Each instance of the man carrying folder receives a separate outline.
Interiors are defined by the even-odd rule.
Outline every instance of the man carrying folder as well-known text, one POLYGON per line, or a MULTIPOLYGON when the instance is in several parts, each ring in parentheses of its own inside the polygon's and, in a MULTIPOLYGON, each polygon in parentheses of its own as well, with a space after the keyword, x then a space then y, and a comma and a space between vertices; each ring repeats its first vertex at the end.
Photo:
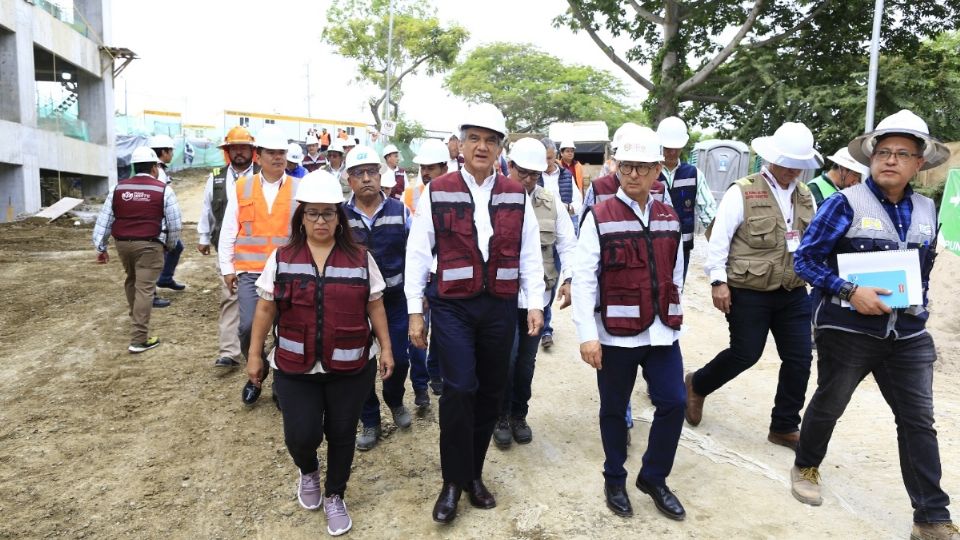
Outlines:
POLYGON ((803 416, 800 438, 791 475, 793 495, 801 502, 815 506, 822 504, 818 468, 824 458, 834 428, 860 381, 871 372, 895 417, 902 476, 914 510, 912 539, 960 539, 960 532, 951 522, 948 497, 940 487, 941 467, 933 414, 932 379, 936 354, 932 338, 925 328, 927 288, 935 256, 936 212, 933 200, 915 193, 908 184, 918 171, 936 167, 949 159, 950 149, 929 135, 927 123, 906 109, 883 120, 873 132, 856 138, 847 146, 854 159, 870 167, 870 177, 863 183, 841 191, 839 196, 827 198, 811 223, 795 255, 795 273, 813 285, 814 322, 818 356, 818 387, 803 416), (891 308, 884 300, 892 291, 875 287, 859 286, 840 277, 837 265, 838 254, 891 250, 914 250, 919 261, 923 292, 920 303, 904 308, 891 308))

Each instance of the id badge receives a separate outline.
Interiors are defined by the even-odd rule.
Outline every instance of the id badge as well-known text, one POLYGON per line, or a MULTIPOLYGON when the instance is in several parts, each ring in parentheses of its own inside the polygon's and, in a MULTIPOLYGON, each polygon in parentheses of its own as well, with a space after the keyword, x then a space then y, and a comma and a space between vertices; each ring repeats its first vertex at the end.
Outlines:
POLYGON ((793 253, 797 250, 800 244, 800 231, 788 231, 785 233, 786 245, 789 253, 793 253))

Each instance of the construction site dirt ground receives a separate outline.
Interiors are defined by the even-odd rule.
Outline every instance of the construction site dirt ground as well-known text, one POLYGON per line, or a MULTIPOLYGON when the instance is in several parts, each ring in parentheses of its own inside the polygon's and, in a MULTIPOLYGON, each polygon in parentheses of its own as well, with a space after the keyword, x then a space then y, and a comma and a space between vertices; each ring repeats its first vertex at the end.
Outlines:
MULTIPOLYGON (((189 285, 184 292, 161 291, 173 306, 153 312, 151 327, 164 343, 140 356, 127 353, 130 326, 122 290, 123 270, 112 248, 110 264, 95 265, 90 225, 75 226, 70 218, 51 223, 19 222, 0 226, 0 495, 0 538, 313 538, 326 535, 323 513, 303 510, 296 501, 296 470, 284 446, 281 419, 266 390, 258 405, 248 409, 240 403, 243 370, 224 372, 214 368, 219 287, 214 257, 197 253, 195 225, 188 222, 177 279, 189 285)), ((495 510, 474 510, 464 496, 456 522, 445 527, 434 523, 429 515, 440 486, 437 403, 408 430, 397 431, 385 409, 385 435, 374 451, 357 453, 346 499, 354 521, 353 538, 636 538, 907 538, 913 515, 900 475, 894 420, 871 377, 862 383, 836 430, 822 472, 825 500, 818 509, 803 505, 790 496, 788 477, 793 453, 765 441, 779 364, 772 341, 756 366, 706 400, 704 420, 698 428, 685 426, 669 484, 687 508, 687 520, 677 523, 660 516, 649 499, 633 487, 653 412, 641 381, 633 395, 635 426, 627 464, 634 518, 616 518, 603 504, 602 454, 597 418, 599 403, 594 371, 581 361, 569 309, 554 314, 556 346, 538 355, 529 419, 535 435, 532 444, 490 450, 483 477, 498 499, 495 510)), ((933 280, 931 328, 939 350, 934 385, 944 489, 960 495, 960 376, 959 257, 941 252, 933 280)), ((681 342, 686 368, 698 368, 728 343, 727 325, 710 301, 708 284, 701 272, 704 241, 700 239, 683 299, 686 330, 681 342)), ((203 176, 185 173, 175 184, 186 220, 197 221, 203 176)), ((807 395, 814 391, 815 369, 807 395)))

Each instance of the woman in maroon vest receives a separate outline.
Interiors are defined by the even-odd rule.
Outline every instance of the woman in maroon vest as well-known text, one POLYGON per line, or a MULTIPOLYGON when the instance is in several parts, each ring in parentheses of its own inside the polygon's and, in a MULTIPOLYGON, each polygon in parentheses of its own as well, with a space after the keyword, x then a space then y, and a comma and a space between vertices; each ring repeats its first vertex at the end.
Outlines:
POLYGON ((314 510, 323 505, 331 536, 344 534, 353 526, 343 499, 353 460, 357 425, 364 400, 375 382, 376 364, 369 361, 375 353, 370 326, 380 345, 380 374, 385 380, 393 371, 393 359, 382 296, 385 284, 378 267, 366 250, 353 241, 342 206, 343 198, 338 180, 320 169, 308 174, 302 181, 294 198, 301 203, 293 216, 290 241, 271 255, 256 285, 260 299, 256 307, 247 370, 251 383, 261 385, 263 362, 260 354, 269 330, 274 327, 277 344, 267 359, 276 372, 274 391, 281 405, 286 446, 299 470, 298 499, 303 508, 314 510), (321 494, 317 449, 326 433, 328 446, 326 476, 321 494))

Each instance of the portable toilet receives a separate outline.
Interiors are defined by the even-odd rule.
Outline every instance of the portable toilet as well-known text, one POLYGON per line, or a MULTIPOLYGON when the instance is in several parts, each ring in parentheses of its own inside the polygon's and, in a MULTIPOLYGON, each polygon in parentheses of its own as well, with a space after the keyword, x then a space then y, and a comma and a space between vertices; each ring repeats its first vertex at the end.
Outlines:
POLYGON ((741 142, 733 140, 708 140, 699 142, 695 145, 690 159, 704 175, 715 199, 719 202, 727 188, 735 181, 748 175, 750 170, 750 151, 748 146, 741 142))

